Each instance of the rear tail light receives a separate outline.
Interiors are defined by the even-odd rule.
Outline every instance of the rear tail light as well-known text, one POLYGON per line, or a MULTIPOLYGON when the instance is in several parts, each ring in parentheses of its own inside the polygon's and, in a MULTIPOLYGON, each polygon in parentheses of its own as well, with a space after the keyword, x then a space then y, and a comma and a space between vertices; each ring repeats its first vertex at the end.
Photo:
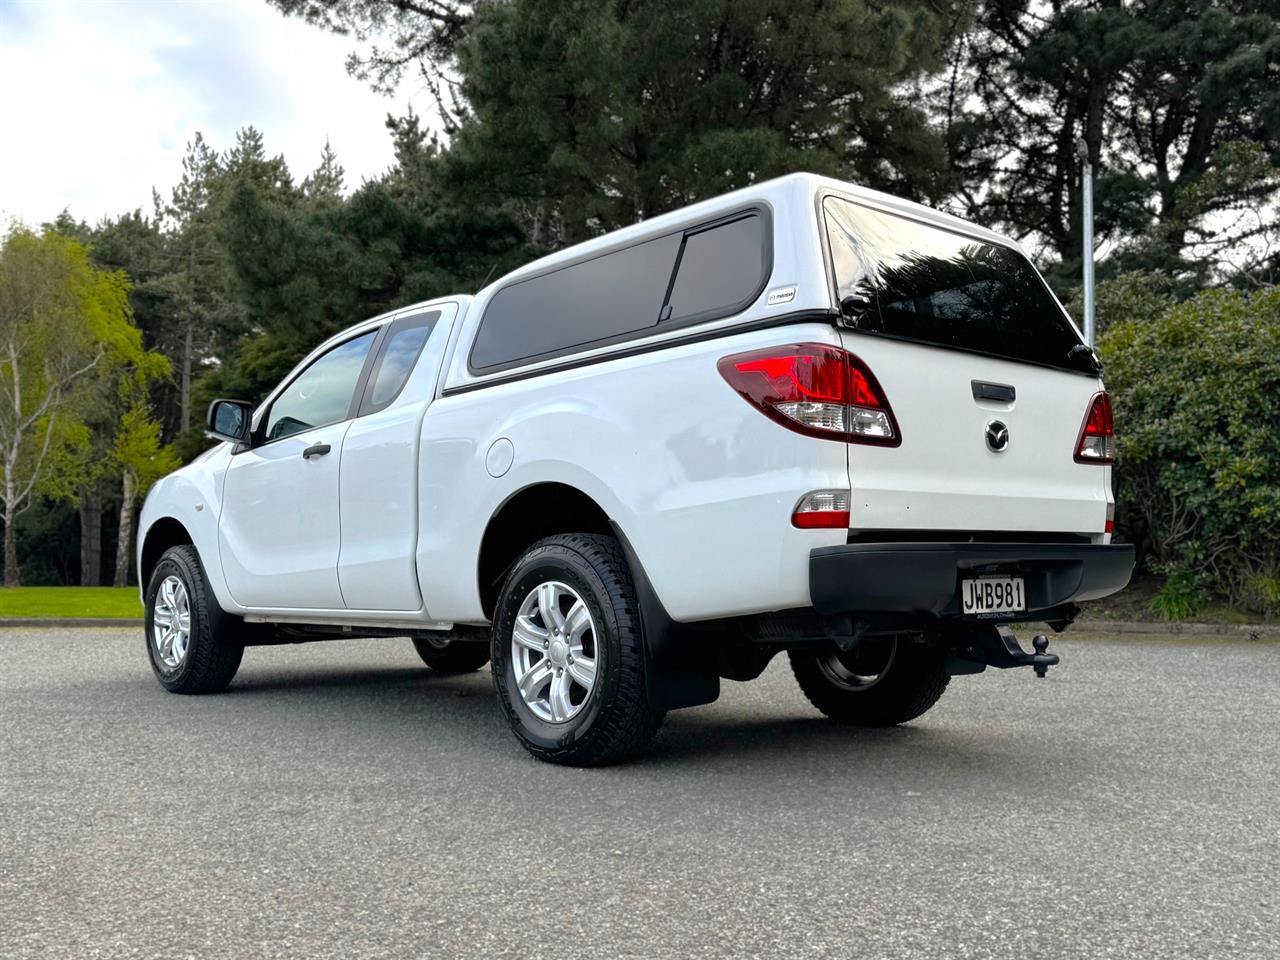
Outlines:
POLYGON ((1111 464, 1115 462, 1116 446, 1111 403, 1107 392, 1098 392, 1091 400, 1079 437, 1074 458, 1078 463, 1111 464))
POLYGON ((805 495, 796 506, 792 516, 792 522, 795 527, 805 529, 831 528, 848 529, 850 517, 850 492, 846 490, 818 490, 805 495))
POLYGON ((809 343, 788 345, 724 357, 718 364, 719 372, 741 396, 771 418, 792 430, 806 435, 854 443, 896 446, 902 442, 899 430, 883 390, 867 366, 853 354, 831 345, 809 343))

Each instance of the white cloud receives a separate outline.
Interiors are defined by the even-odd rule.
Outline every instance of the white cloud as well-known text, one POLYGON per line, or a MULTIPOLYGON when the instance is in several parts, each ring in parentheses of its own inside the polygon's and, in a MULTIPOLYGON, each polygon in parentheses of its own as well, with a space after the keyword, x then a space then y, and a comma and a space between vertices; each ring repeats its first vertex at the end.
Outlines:
POLYGON ((64 208, 90 222, 140 207, 149 212, 153 185, 165 196, 179 176, 185 144, 200 130, 214 149, 226 150, 240 127, 251 124, 262 130, 270 154, 283 153, 298 181, 313 168, 328 137, 346 171, 348 189, 388 168, 393 157, 384 122, 387 113, 403 114, 412 100, 420 113, 427 110, 427 95, 404 90, 395 98, 381 97, 345 73, 344 62, 353 42, 284 16, 260 0, 141 2, 31 2, 0 0, 0 224, 13 216, 33 225, 53 218, 64 208))

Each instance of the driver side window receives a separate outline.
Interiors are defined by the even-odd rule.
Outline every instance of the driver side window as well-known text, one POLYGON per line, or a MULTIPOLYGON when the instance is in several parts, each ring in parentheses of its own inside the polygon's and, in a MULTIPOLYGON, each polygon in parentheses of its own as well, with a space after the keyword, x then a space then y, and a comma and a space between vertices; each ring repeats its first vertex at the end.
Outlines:
POLYGON ((289 384, 272 403, 263 430, 265 441, 271 441, 347 419, 360 374, 378 331, 371 331, 337 346, 318 358, 289 384))

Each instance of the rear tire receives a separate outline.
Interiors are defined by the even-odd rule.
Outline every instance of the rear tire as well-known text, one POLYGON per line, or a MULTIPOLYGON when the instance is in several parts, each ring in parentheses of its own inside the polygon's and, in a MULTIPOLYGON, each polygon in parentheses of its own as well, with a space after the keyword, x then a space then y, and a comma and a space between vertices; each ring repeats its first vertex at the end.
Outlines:
POLYGON ((640 752, 658 731, 666 712, 649 706, 645 685, 645 655, 638 604, 629 567, 617 539, 603 535, 571 534, 547 537, 526 550, 509 572, 496 605, 492 635, 492 675, 499 700, 518 740, 537 759, 564 765, 595 766, 622 761, 640 752))
POLYGON ((145 628, 148 657, 157 680, 169 692, 180 694, 204 694, 221 692, 228 686, 238 670, 244 651, 243 638, 237 634, 241 620, 221 610, 210 588, 196 549, 191 544, 168 548, 155 566, 146 591, 145 628))
POLYGON ((878 727, 894 726, 919 717, 935 704, 947 687, 949 680, 941 651, 922 639, 900 636, 866 638, 852 651, 844 654, 833 648, 821 650, 791 650, 789 655, 793 672, 807 699, 826 716, 841 724, 878 727))
POLYGON ((434 636, 412 639, 413 646, 424 663, 434 671, 441 674, 450 675, 474 672, 488 663, 490 655, 487 637, 480 640, 462 636, 459 630, 440 633, 439 637, 434 636))

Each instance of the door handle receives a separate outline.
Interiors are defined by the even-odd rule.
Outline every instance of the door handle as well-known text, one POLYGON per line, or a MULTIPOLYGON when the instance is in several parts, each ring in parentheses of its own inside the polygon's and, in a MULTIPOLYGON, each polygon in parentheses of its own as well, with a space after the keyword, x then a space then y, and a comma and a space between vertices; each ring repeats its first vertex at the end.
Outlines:
POLYGON ((322 456, 328 454, 332 448, 328 443, 316 443, 306 448, 302 453, 303 459, 309 459, 314 456, 322 456))

